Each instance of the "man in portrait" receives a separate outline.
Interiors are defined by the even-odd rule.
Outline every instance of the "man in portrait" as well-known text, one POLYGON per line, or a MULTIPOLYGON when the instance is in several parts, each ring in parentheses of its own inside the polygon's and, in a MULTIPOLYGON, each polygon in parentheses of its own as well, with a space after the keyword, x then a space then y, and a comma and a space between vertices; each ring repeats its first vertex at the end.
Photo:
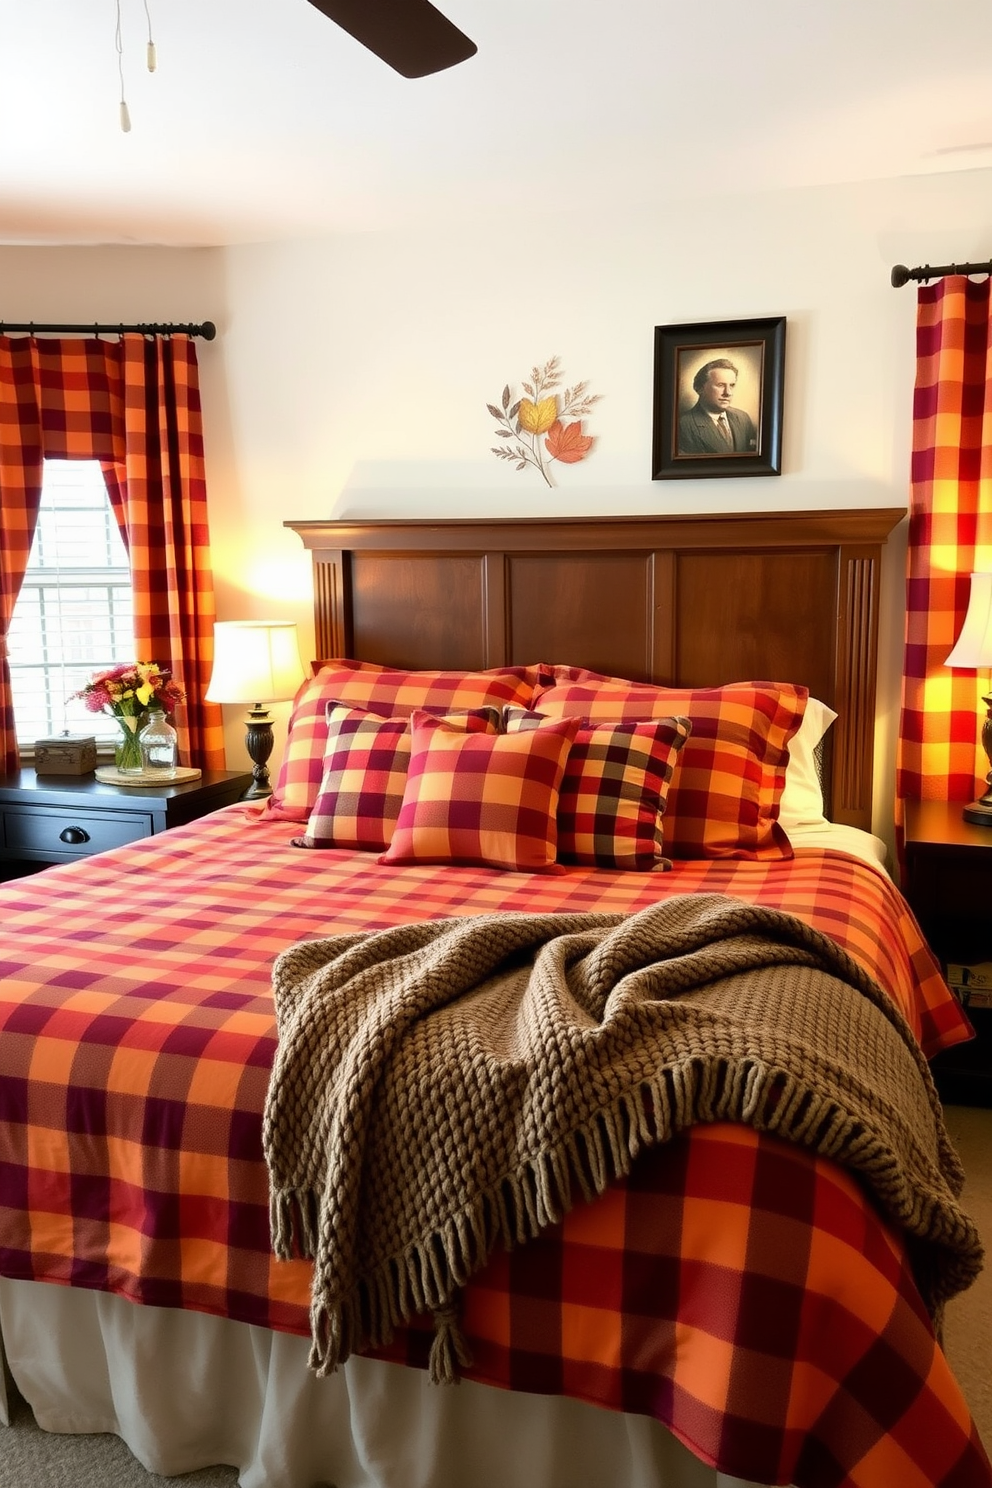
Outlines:
POLYGON ((704 455, 755 454, 757 450, 757 434, 754 422, 749 414, 732 406, 738 375, 738 368, 725 356, 705 362, 696 372, 692 385, 697 397, 696 404, 679 417, 677 451, 679 455, 704 455))

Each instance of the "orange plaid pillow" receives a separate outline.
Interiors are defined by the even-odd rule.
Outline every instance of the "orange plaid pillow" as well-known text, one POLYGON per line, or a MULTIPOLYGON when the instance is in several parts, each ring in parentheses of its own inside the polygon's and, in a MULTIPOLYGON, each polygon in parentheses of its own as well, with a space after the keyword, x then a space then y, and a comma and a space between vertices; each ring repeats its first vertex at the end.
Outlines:
POLYGON ((380 863, 447 863, 480 864, 511 870, 536 871, 554 869, 557 849, 557 811, 560 785, 570 745, 580 725, 577 719, 552 720, 526 733, 490 736, 458 732, 440 720, 418 712, 414 714, 411 756, 403 802, 391 842, 380 863))
POLYGON ((665 819, 665 850, 674 858, 787 859, 793 851, 778 817, 789 757, 788 743, 801 723, 809 691, 805 687, 784 683, 753 681, 700 689, 657 687, 561 666, 545 669, 531 707, 550 717, 578 716, 593 721, 635 720, 673 714, 690 718, 692 731, 681 752, 677 773, 669 790, 665 819))
POLYGON ((409 717, 415 709, 428 707, 441 711, 472 709, 487 706, 499 709, 508 704, 529 706, 537 678, 537 668, 524 666, 497 668, 476 672, 432 671, 408 671, 349 660, 323 662, 314 676, 303 683, 294 698, 285 750, 272 794, 266 807, 266 815, 305 822, 313 808, 320 789, 327 736, 326 706, 331 702, 367 709, 384 717, 409 717))
MULTIPOLYGON (((664 856, 663 817, 677 759, 692 729, 688 719, 674 717, 655 720, 581 725, 569 752, 559 795, 557 823, 559 861, 613 869, 644 871, 671 868, 671 861, 664 856)), ((509 708, 504 710, 504 724, 509 733, 538 727, 546 716, 533 711, 509 708)))
MULTIPOLYGON (((328 740, 320 789, 304 836, 291 839, 294 846, 313 848, 347 848, 382 851, 390 842, 403 798, 411 752, 410 718, 383 718, 366 710, 328 704, 327 709, 328 740)), ((502 720, 494 707, 441 714, 443 721, 459 731, 498 734, 502 720)))

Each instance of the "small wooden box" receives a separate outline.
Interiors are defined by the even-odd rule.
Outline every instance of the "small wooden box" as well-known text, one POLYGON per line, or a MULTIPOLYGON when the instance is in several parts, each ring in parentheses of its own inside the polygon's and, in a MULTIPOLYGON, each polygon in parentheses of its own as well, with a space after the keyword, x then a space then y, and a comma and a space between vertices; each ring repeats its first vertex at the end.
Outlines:
POLYGON ((35 754, 34 759, 36 775, 51 774, 80 776, 91 772, 96 768, 97 757, 95 736, 71 737, 64 736, 35 741, 35 754))

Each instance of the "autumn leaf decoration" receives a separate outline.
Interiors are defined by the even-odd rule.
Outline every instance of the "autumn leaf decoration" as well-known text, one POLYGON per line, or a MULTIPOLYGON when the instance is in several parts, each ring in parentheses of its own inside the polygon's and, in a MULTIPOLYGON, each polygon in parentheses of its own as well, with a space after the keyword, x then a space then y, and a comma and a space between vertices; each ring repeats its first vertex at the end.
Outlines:
POLYGON ((507 443, 491 449, 498 459, 515 462, 518 471, 533 465, 549 486, 555 485, 548 468, 552 461, 572 465, 584 459, 593 446, 594 437, 582 433, 582 422, 601 395, 587 394, 588 382, 582 381, 557 393, 562 378, 558 357, 553 357, 541 368, 533 367, 530 381, 521 383, 525 396, 514 400, 509 384, 503 388, 501 407, 487 403, 488 410, 498 424, 497 435, 507 443))

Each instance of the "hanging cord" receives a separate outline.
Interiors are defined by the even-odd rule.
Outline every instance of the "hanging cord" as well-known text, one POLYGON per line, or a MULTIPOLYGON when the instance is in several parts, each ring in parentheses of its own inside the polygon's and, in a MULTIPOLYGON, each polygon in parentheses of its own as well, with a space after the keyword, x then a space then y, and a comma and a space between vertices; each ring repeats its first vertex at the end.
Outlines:
POLYGON ((148 3, 148 0, 144 0, 144 6, 148 29, 148 39, 146 49, 146 63, 148 72, 154 74, 157 64, 156 48, 152 33, 152 26, 148 3))
POLYGON ((125 97, 123 65, 123 48, 121 22, 121 0, 116 0, 116 15, 115 44, 117 55, 120 84, 120 95, 119 109, 120 125, 122 132, 127 133, 131 131, 131 124, 129 112, 125 97))
MULTIPOLYGON (((121 0, 115 0, 116 10, 115 45, 117 57, 120 86, 119 119, 122 132, 127 133, 131 131, 131 123, 129 111, 125 96, 123 61, 123 45, 121 15, 121 0)), ((157 54, 152 29, 148 0, 143 0, 148 30, 148 38, 146 46, 146 62, 148 73, 155 73, 157 66, 157 54)))

